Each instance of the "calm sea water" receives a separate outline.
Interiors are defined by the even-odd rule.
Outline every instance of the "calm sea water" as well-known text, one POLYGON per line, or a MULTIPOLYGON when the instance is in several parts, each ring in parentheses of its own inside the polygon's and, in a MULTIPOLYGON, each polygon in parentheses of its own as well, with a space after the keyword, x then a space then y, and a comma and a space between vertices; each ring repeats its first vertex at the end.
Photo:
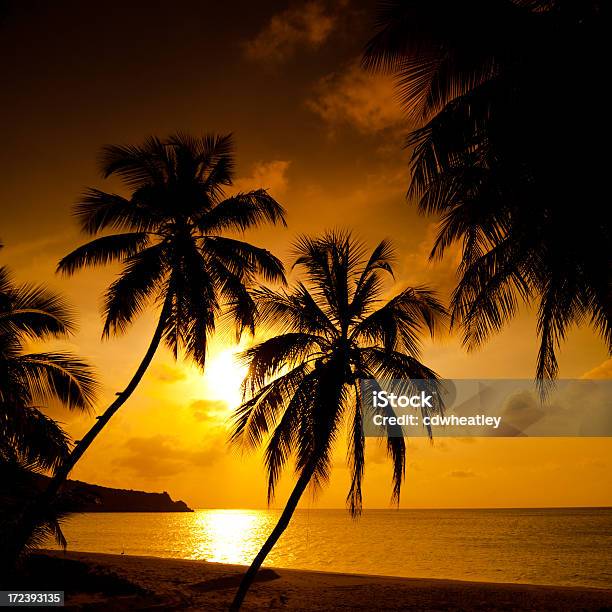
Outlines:
MULTIPOLYGON (((605 587, 612 588, 612 509, 517 509, 513 510, 369 510, 357 521, 352 521, 344 510, 299 510, 266 564, 278 567, 412 577, 448 578, 468 580, 605 587)), ((249 564, 279 517, 279 511, 237 510, 199 510, 194 513, 120 513, 75 515, 64 526, 70 549, 100 552, 207 560, 217 562, 249 564)))

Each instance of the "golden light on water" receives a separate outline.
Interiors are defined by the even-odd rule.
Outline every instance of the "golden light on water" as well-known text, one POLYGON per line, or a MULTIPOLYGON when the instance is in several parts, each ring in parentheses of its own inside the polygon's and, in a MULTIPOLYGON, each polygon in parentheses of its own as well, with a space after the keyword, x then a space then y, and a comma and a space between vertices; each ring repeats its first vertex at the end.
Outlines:
POLYGON ((202 559, 213 562, 239 564, 248 564, 259 549, 267 534, 269 519, 266 513, 255 510, 210 510, 198 515, 193 530, 194 547, 191 558, 202 559))

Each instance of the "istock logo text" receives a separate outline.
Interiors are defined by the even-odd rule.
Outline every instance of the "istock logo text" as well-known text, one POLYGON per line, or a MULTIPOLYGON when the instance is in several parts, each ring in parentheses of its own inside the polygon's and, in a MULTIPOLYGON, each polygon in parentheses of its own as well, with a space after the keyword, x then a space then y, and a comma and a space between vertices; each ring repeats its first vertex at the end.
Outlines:
POLYGON ((387 407, 398 408, 405 408, 409 407, 416 408, 433 408, 432 400, 434 396, 426 394, 423 390, 420 394, 410 396, 401 394, 389 393, 383 390, 378 391, 374 391, 372 405, 375 408, 383 408, 387 407))

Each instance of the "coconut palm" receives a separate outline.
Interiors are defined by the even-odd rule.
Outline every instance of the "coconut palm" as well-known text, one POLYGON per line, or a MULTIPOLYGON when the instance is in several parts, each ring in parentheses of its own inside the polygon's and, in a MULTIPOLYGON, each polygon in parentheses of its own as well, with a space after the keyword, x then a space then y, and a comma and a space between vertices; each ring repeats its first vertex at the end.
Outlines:
MULTIPOLYGON (((419 361, 421 334, 426 330, 432 334, 445 317, 445 310, 432 292, 424 287, 406 288, 381 306, 385 274, 392 274, 393 251, 389 241, 382 241, 366 260, 367 250, 347 233, 331 232, 316 238, 302 237, 297 243, 296 265, 305 272, 304 282, 298 282, 290 293, 261 288, 255 294, 262 323, 279 328, 279 334, 254 346, 242 354, 248 369, 244 385, 246 400, 235 412, 232 442, 255 448, 267 440, 265 454, 269 502, 273 499, 278 478, 290 458, 294 455, 297 481, 278 523, 245 574, 231 608, 239 608, 259 568, 287 526, 307 486, 322 487, 330 477, 333 447, 339 436, 342 422, 348 423, 348 461, 352 477, 346 503, 352 516, 361 512, 365 443, 362 424, 365 409, 359 379, 423 379, 437 389, 438 379, 434 372, 419 361)), ((403 437, 388 429, 387 448, 393 467, 393 499, 398 502, 405 469, 405 446, 403 437)))
POLYGON ((0 457, 13 456, 28 464, 47 470, 56 468, 67 457, 70 440, 57 423, 42 412, 41 407, 51 402, 59 402, 71 410, 86 411, 91 409, 95 397, 96 385, 91 368, 83 361, 67 352, 26 352, 27 344, 49 339, 66 337, 74 331, 73 315, 62 298, 40 286, 15 284, 6 268, 1 267, 0 275, 0 457))
POLYGON ((238 239, 222 235, 227 231, 240 232, 267 222, 284 224, 284 209, 263 189, 225 196, 226 189, 231 186, 234 168, 232 135, 195 137, 179 133, 164 141, 150 136, 142 146, 107 146, 101 151, 101 170, 104 177, 118 176, 132 192, 129 198, 90 188, 74 209, 83 232, 95 236, 110 230, 117 233, 100 236, 73 251, 59 262, 58 271, 70 275, 79 269, 119 261, 124 268, 105 293, 103 337, 125 332, 136 317, 151 303, 159 309, 158 321, 149 346, 133 377, 60 466, 46 494, 48 500, 55 494, 76 463, 104 427, 135 390, 162 342, 176 357, 181 350, 201 368, 205 365, 207 345, 222 312, 234 325, 239 336, 245 329, 254 331, 255 305, 247 290, 258 274, 268 281, 284 281, 283 264, 268 251, 238 239))
POLYGON ((541 339, 535 375, 543 382, 557 376, 556 352, 572 324, 590 323, 612 350, 612 257, 609 245, 612 234, 612 218, 609 209, 600 205, 602 194, 606 193, 604 159, 600 154, 604 94, 599 90, 607 42, 605 12, 600 2, 557 2, 553 0, 499 0, 458 3, 445 0, 400 2, 392 0, 379 3, 378 30, 367 46, 364 63, 371 68, 387 70, 398 77, 401 97, 414 120, 426 123, 411 134, 408 145, 413 146, 411 195, 418 199, 421 212, 440 216, 441 221, 431 257, 441 257, 456 241, 461 243, 463 254, 459 282, 451 300, 453 324, 462 323, 467 348, 478 347, 514 315, 522 301, 536 305, 538 313, 537 331, 541 339), (563 129, 572 116, 580 125, 575 129, 563 129))
POLYGON ((80 359, 67 352, 28 352, 27 348, 29 344, 47 340, 66 337, 74 331, 73 315, 63 299, 41 286, 16 284, 11 278, 6 267, 0 269, 0 502, 0 561, 5 572, 13 564, 21 552, 52 534, 61 545, 65 543, 60 527, 59 520, 63 513, 61 502, 51 505, 32 515, 27 525, 21 522, 23 505, 40 490, 40 473, 55 470, 69 455, 71 448, 70 438, 56 422, 44 413, 44 407, 57 402, 71 410, 87 411, 92 408, 97 387, 91 368, 80 359))

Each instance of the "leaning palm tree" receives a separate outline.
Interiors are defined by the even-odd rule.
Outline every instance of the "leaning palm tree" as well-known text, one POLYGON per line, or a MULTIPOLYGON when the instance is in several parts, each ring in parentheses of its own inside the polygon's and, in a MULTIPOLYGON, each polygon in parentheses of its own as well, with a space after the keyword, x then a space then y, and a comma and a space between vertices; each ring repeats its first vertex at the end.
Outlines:
POLYGON ((59 523, 63 510, 57 502, 29 516, 29 520, 24 521, 23 506, 40 490, 41 474, 56 470, 69 455, 71 448, 70 438, 56 422, 44 413, 44 407, 52 403, 59 403, 71 410, 88 411, 92 409, 97 387, 91 368, 80 359, 67 352, 28 352, 27 348, 30 343, 66 337, 74 331, 73 314, 62 298, 40 286, 15 284, 5 267, 0 270, 0 550, 0 563, 4 572, 14 565, 18 557, 32 545, 53 534, 60 545, 65 543, 59 523))
POLYGON ((376 33, 367 45, 364 61, 369 68, 388 71, 397 77, 400 95, 413 120, 425 123, 411 134, 407 144, 413 148, 410 196, 417 198, 420 212, 437 215, 441 220, 431 257, 440 257, 456 242, 462 247, 460 279, 451 301, 453 323, 462 325, 467 348, 477 348, 513 316, 522 302, 534 304, 538 313, 537 329, 540 341, 536 370, 543 392, 558 372, 556 352, 572 325, 588 323, 601 335, 612 353, 612 250, 612 214, 599 203, 607 188, 607 170, 601 150, 601 125, 607 115, 602 75, 606 72, 607 22, 601 1, 559 2, 552 0, 480 0, 466 4, 445 0, 380 1, 376 33), (569 117, 578 118, 580 128, 564 129, 569 117))
POLYGON ((15 456, 27 463, 49 471, 57 468, 66 457, 70 440, 56 422, 44 414, 40 407, 51 402, 59 402, 71 410, 88 411, 92 409, 97 387, 92 370, 84 361, 66 352, 26 352, 28 343, 66 337, 74 331, 73 314, 62 298, 42 287, 33 285, 18 285, 11 278, 6 267, 0 267, 0 454, 15 456))
POLYGON ((195 137, 179 133, 164 141, 150 136, 142 146, 106 146, 101 153, 101 170, 104 177, 118 176, 132 192, 129 198, 91 188, 76 206, 75 213, 84 232, 95 236, 110 229, 117 233, 98 237, 73 251, 59 262, 58 271, 70 275, 79 269, 119 261, 124 268, 105 293, 103 337, 124 332, 149 303, 159 308, 158 321, 148 349, 131 380, 78 443, 57 471, 43 502, 53 497, 77 462, 112 417, 134 392, 162 342, 177 356, 181 349, 203 370, 205 364, 208 340, 215 329, 222 311, 232 321, 239 336, 245 329, 255 331, 255 305, 247 289, 259 274, 268 281, 284 281, 283 264, 268 251, 238 239, 222 235, 227 231, 240 232, 267 222, 284 224, 285 210, 263 189, 225 196, 226 189, 232 185, 234 163, 232 135, 195 137))
MULTIPOLYGON (((265 454, 269 503, 273 499, 278 478, 291 456, 295 456, 297 482, 277 524, 243 578, 231 608, 238 610, 259 568, 286 528, 307 486, 321 487, 330 477, 333 449, 343 422, 348 423, 348 459, 352 479, 346 502, 351 514, 356 517, 361 511, 365 442, 362 424, 365 409, 359 379, 422 379, 436 389, 439 382, 434 372, 419 361, 421 333, 426 330, 431 334, 445 319, 445 309, 430 290, 423 287, 407 288, 381 306, 383 274, 392 274, 393 251, 389 241, 380 242, 367 260, 365 248, 347 233, 331 232, 315 238, 304 237, 298 240, 296 265, 305 271, 305 282, 299 282, 291 293, 261 288, 255 294, 262 323, 281 327, 279 335, 258 344, 242 353, 248 369, 244 385, 246 400, 236 411, 231 441, 250 447, 257 447, 267 439, 265 454)), ((393 499, 398 502, 405 469, 405 444, 402 436, 388 429, 387 449, 393 465, 393 499)))

